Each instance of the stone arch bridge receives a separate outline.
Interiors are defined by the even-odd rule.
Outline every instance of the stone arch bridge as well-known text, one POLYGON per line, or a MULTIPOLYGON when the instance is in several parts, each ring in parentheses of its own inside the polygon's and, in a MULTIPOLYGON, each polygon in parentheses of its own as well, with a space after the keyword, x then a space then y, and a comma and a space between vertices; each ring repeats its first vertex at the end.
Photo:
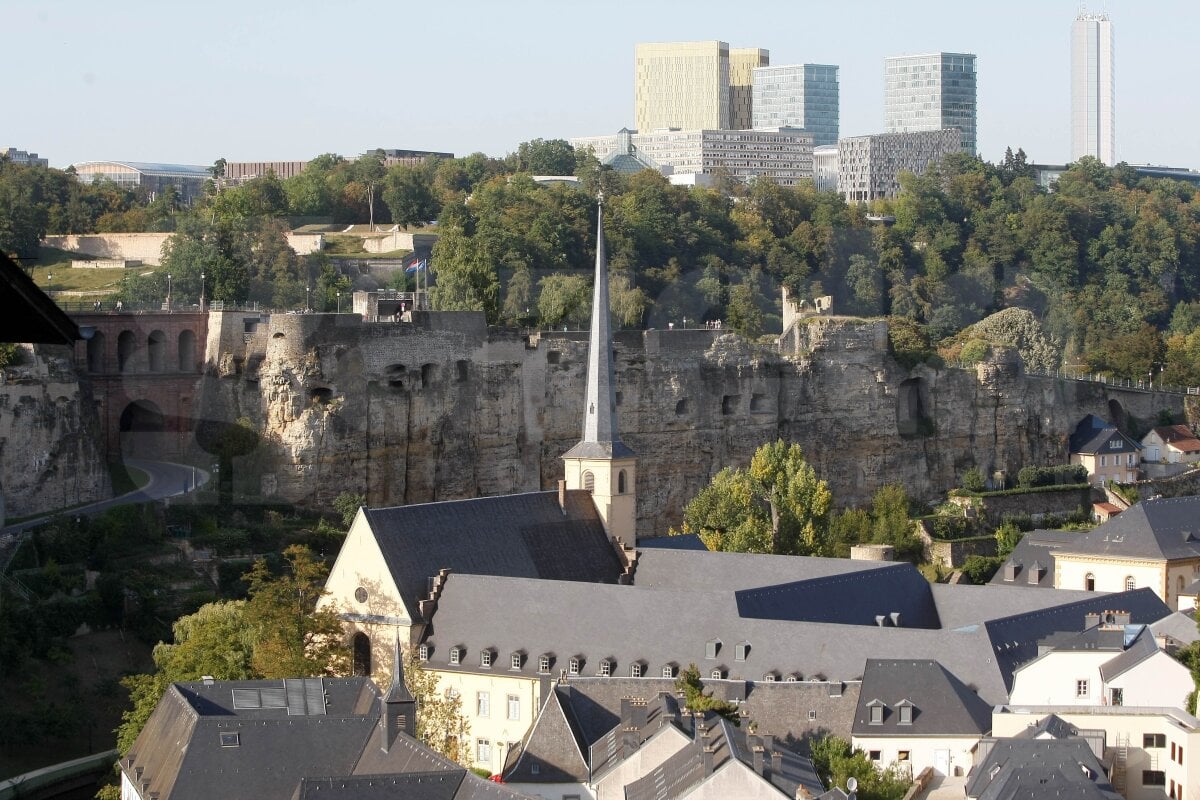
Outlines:
POLYGON ((72 318, 89 337, 75 344, 75 362, 78 372, 90 381, 98 416, 105 432, 106 453, 111 459, 119 454, 156 458, 178 457, 186 451, 192 435, 194 399, 205 358, 208 314, 196 312, 71 313, 72 318))

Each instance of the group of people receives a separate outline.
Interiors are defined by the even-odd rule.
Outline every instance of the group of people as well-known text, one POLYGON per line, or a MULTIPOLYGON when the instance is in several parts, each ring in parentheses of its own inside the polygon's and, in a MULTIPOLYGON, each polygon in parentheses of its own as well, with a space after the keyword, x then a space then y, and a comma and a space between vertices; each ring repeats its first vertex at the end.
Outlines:
MULTIPOLYGON (((98 300, 93 303, 93 312, 101 312, 103 309, 103 301, 98 300)), ((123 302, 119 300, 114 305, 114 309, 117 313, 123 311, 123 302)))

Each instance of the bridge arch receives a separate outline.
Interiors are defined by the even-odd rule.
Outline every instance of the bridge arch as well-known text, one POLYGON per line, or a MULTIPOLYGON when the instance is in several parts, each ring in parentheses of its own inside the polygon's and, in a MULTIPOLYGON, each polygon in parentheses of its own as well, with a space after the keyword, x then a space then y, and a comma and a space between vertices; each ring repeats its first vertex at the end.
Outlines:
POLYGON ((121 451, 124 455, 154 457, 166 451, 166 432, 165 417, 157 404, 149 400, 142 399, 133 401, 126 405, 121 414, 119 424, 121 451))
POLYGON ((150 372, 165 372, 167 349, 167 341, 165 333, 161 330, 154 330, 149 335, 147 339, 148 361, 148 368, 150 372))
POLYGON ((89 372, 94 373, 100 373, 105 371, 106 351, 107 341, 103 332, 98 330, 93 333, 92 338, 88 340, 86 345, 87 351, 87 367, 89 372))
POLYGON ((132 330, 123 330, 118 337, 118 371, 123 372, 128 372, 133 371, 134 364, 133 363, 136 353, 137 347, 137 341, 136 336, 132 330))
POLYGON ((196 338, 194 332, 189 329, 182 330, 178 337, 178 370, 181 372, 192 372, 196 371, 197 364, 196 351, 196 338))

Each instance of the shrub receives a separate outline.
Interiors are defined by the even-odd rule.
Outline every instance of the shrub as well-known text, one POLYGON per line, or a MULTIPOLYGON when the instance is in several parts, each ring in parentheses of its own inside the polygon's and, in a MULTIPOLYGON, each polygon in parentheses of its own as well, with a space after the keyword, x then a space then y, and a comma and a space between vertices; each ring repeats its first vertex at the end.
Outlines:
POLYGON ((973 584, 982 585, 989 581, 1004 562, 1006 558, 999 556, 970 555, 963 563, 962 570, 963 576, 973 584))
POLYGON ((982 470, 975 465, 964 472, 961 479, 961 487, 972 492, 982 492, 986 487, 986 483, 982 470))

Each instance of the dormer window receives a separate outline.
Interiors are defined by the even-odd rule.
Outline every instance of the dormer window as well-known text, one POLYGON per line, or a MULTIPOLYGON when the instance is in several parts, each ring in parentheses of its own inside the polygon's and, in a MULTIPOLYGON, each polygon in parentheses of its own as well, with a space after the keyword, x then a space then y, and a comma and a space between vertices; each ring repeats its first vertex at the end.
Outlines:
POLYGON ((911 725, 913 718, 913 704, 905 699, 898 704, 898 713, 899 717, 898 722, 899 725, 911 725))
POLYGON ((643 677, 644 671, 644 665, 640 662, 631 663, 630 672, 631 677, 635 678, 639 678, 643 677))
POLYGON ((735 661, 745 661, 747 658, 750 651, 750 643, 744 641, 735 645, 735 661))
POLYGON ((869 725, 883 725, 885 704, 878 700, 873 700, 868 704, 869 720, 869 725))
POLYGON ((716 668, 711 671, 710 678, 713 680, 720 680, 724 678, 724 673, 722 668, 716 668))
POLYGON ((568 674, 571 676, 579 676, 582 663, 582 658, 578 656, 570 658, 568 665, 568 674))
POLYGON ((763 679, 764 682, 777 682, 777 675, 774 671, 764 674, 763 679))
POLYGON ((538 673, 547 674, 550 672, 551 664, 551 658, 549 654, 543 654, 539 656, 538 665, 538 673))
POLYGON ((493 652, 489 649, 483 649, 480 654, 480 666, 486 668, 491 668, 493 661, 493 652))
POLYGON ((663 678, 671 678, 675 677, 676 668, 674 664, 667 664, 662 667, 661 674, 663 678))
POLYGON ((799 682, 802 677, 799 673, 794 672, 789 674, 786 678, 786 682, 799 682))
POLYGON ((449 653, 449 663, 452 665, 459 665, 465 650, 463 647, 457 646, 452 648, 449 653))
POLYGON ((510 657, 510 668, 514 670, 518 670, 522 668, 523 660, 523 655, 519 652, 513 652, 510 657))
POLYGON ((602 677, 610 677, 612 670, 612 661, 608 659, 602 659, 599 665, 599 675, 602 677))
POLYGON ((418 648, 418 657, 421 662, 428 661, 430 652, 430 646, 426 643, 421 643, 418 648))
POLYGON ((721 643, 720 639, 713 639, 706 642, 705 653, 705 659, 715 659, 719 652, 722 643, 721 643))

